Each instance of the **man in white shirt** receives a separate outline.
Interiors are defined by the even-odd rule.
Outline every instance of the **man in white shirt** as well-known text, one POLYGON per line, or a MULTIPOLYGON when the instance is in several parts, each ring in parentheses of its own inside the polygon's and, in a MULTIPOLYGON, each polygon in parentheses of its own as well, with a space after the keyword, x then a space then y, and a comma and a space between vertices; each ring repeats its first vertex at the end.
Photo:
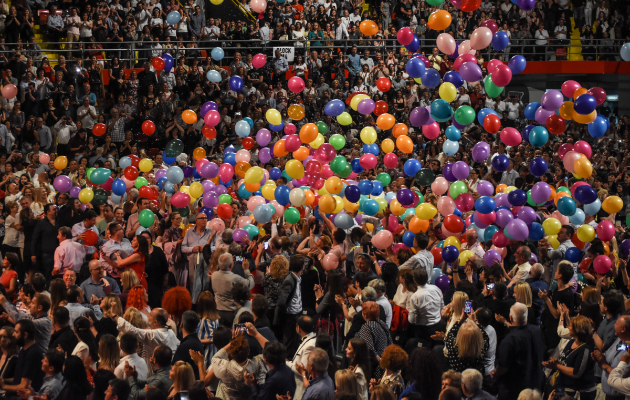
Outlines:
POLYGON ((77 120, 81 120, 83 128, 88 129, 92 129, 96 122, 98 117, 97 116, 95 107, 90 105, 90 101, 87 96, 83 98, 83 105, 77 109, 77 120))
POLYGON ((344 24, 341 17, 340 19, 338 16, 337 21, 337 27, 335 33, 335 39, 338 40, 348 39, 349 37, 348 31, 347 28, 347 24, 344 24))
POLYGON ((554 33, 555 39, 557 39, 560 44, 564 45, 567 41, 566 42, 567 34, 568 30, 564 20, 560 19, 558 24, 554 29, 554 33))
POLYGON ((431 276, 434 266, 434 257, 432 253, 426 250, 430 240, 427 234, 419 233, 414 236, 414 249, 416 250, 416 254, 400 266, 399 269, 411 268, 414 269, 420 267, 426 271, 428 276, 431 276))
POLYGON ((126 332, 120 339, 120 348, 124 356, 120 361, 119 365, 115 369, 114 373, 117 378, 122 379, 127 379, 127 377, 124 370, 126 365, 135 369, 137 373, 137 379, 142 380, 147 380, 148 370, 146 363, 142 357, 137 354, 138 339, 135 334, 131 332, 126 332))
POLYGON ((409 316, 408 317, 409 323, 413 325, 418 339, 430 341, 432 336, 441 328, 441 311, 444 306, 443 295, 439 288, 436 286, 428 284, 429 276, 424 268, 415 268, 413 274, 414 280, 418 286, 417 290, 411 297, 408 302, 409 308, 409 316))
POLYGON ((518 172, 514 169, 514 161, 510 158, 509 161, 508 169, 502 173, 502 175, 501 179, 499 183, 501 184, 505 184, 509 187, 510 186, 514 186, 516 178, 520 177, 519 176, 518 172))
POLYGON ((522 281, 524 282, 529 276, 529 272, 531 268, 529 261, 531 257, 531 250, 526 246, 520 246, 514 254, 516 265, 508 274, 511 279, 508 285, 508 289, 522 281))
POLYGON ((522 102, 518 100, 519 99, 515 96, 511 98, 511 102, 505 104, 508 111, 508 119, 512 120, 516 120, 519 116, 520 111, 523 107, 523 103, 522 102))
POLYGON ((72 136, 76 133, 77 129, 75 124, 72 120, 65 116, 64 116, 55 124, 54 128, 57 134, 58 144, 58 151, 60 155, 64 155, 69 154, 69 147, 67 146, 72 136))
POLYGON ((473 253, 482 260, 485 253, 485 251, 481 245, 478 241, 478 231, 472 229, 467 230, 465 235, 466 241, 461 244, 461 250, 469 250, 473 252, 473 253))
MULTIPOLYGON (((546 57, 546 46, 548 43, 549 33, 545 30, 542 21, 539 25, 539 29, 535 32, 534 36, 536 40, 536 53, 541 54, 544 61, 546 57)), ((539 61, 540 59, 541 57, 539 57, 539 61)))
POLYGON ((72 233, 69 227, 62 227, 58 229, 58 239, 60 244, 55 251, 54 256, 54 267, 52 273, 53 276, 63 274, 66 270, 71 269, 78 274, 85 258, 85 252, 82 245, 73 241, 72 238, 72 233))
POLYGON ((151 17, 151 13, 148 10, 148 5, 144 3, 140 3, 141 10, 137 13, 135 15, 136 20, 138 25, 137 26, 137 30, 138 32, 142 32, 144 27, 148 25, 151 17))
POLYGON ((352 14, 349 16, 350 22, 354 23, 356 26, 356 24, 360 24, 361 20, 360 10, 357 6, 354 10, 353 14, 352 14))
MULTIPOLYGON (((124 237, 124 231, 121 225, 117 223, 110 223, 108 227, 108 231, 110 235, 110 239, 103 245, 101 249, 104 254, 110 258, 114 258, 117 256, 113 253, 119 252, 123 258, 125 258, 133 253, 133 249, 128 239, 124 237)), ((98 258, 103 268, 107 271, 108 275, 114 278, 119 278, 119 272, 104 260, 102 256, 98 258)))

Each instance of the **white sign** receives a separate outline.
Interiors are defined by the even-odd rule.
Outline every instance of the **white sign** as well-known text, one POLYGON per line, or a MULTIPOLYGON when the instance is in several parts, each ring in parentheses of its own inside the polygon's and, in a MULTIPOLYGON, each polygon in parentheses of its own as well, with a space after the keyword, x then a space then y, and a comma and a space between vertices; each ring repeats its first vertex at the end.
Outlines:
POLYGON ((286 58, 288 62, 292 62, 294 61, 295 49, 294 47, 274 47, 273 49, 275 57, 275 54, 276 50, 279 50, 282 56, 286 58))

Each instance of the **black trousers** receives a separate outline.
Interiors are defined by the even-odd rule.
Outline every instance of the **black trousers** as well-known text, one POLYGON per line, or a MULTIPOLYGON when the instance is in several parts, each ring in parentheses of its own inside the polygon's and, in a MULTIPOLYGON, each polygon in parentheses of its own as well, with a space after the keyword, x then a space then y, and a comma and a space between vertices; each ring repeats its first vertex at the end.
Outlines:
POLYGON ((282 323, 283 343, 287 349, 287 358, 292 359, 298 348, 300 339, 296 331, 297 321, 301 314, 285 314, 282 323))

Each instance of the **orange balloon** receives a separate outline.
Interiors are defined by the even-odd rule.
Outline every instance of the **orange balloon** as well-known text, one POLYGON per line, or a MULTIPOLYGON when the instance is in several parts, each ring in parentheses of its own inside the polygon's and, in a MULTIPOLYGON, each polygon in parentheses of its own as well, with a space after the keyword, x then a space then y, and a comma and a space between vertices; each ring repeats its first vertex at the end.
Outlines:
POLYGON ((606 242, 602 242, 605 252, 605 256, 606 255, 608 256, 610 253, 610 249, 608 245, 607 246, 606 242))
POLYGON ((415 217, 411 219, 409 223, 409 230, 414 233, 416 234, 420 232, 425 232, 428 230, 429 226, 429 221, 421 220, 420 218, 413 216, 415 217))
POLYGON ((568 120, 572 120, 573 118, 573 111, 574 113, 573 106, 573 102, 569 101, 565 101, 561 107, 559 109, 559 114, 563 119, 568 120))
POLYGON ((452 22, 452 18, 450 13, 445 10, 440 10, 433 13, 429 16, 429 19, 427 24, 429 28, 439 31, 444 30, 450 26, 452 22))
POLYGON ((411 139, 407 136, 399 136, 396 140, 396 145, 399 150, 405 153, 409 154, 413 152, 413 143, 411 139))
POLYGON ((384 130, 388 130, 393 128, 395 124, 396 121, 394 116, 390 114, 386 113, 381 115, 377 118, 377 125, 380 129, 384 130))
POLYGON ((361 32, 362 33, 367 36, 373 36, 377 34, 378 32, 378 25, 373 21, 369 20, 365 20, 360 23, 360 27, 359 28, 361 32))
POLYGON ((205 158, 206 156, 206 150, 203 148, 199 147, 193 150, 193 157, 195 160, 199 160, 205 158))
POLYGON ((549 201, 555 199, 556 193, 556 189, 552 186, 550 186, 551 192, 550 196, 547 201, 549 201))
POLYGON ((562 191, 561 192, 557 192, 555 196, 554 201, 555 205, 557 205, 559 199, 566 196, 571 197, 569 193, 562 191))
POLYGON ((588 92, 588 89, 581 87, 575 91, 573 95, 573 99, 577 99, 577 97, 588 92))
POLYGON ((578 114, 574 109, 573 114, 573 120, 581 124, 588 124, 592 122, 596 119, 597 115, 597 114, 596 110, 589 114, 586 115, 578 114))
POLYGON ((285 141, 283 138, 275 143, 273 150, 276 157, 281 157, 285 156, 289 153, 288 152, 285 148, 285 141))
POLYGON ((193 228, 194 224, 189 224, 185 225, 182 231, 182 237, 184 237, 188 229, 189 230, 192 226, 193 228))
POLYGON ((401 136, 409 134, 408 133, 408 128, 405 124, 401 123, 397 123, 393 128, 392 132, 393 136, 397 138, 397 137, 401 136))
POLYGON ((305 196, 306 196, 306 200, 305 205, 309 206, 312 205, 315 200, 315 198, 314 193, 310 190, 304 190, 305 196))
POLYGON ((252 166, 248 163, 246 162, 238 162, 234 168, 235 172, 239 177, 244 178, 246 171, 252 166))
POLYGON ((219 183, 219 179, 218 175, 214 178, 213 178, 209 180, 216 184, 217 186, 219 183))
POLYGON ((335 210, 336 206, 336 202, 335 198, 331 195, 327 194, 322 196, 319 200, 319 207, 322 212, 327 213, 331 213, 335 210))
POLYGON ((293 104, 291 105, 290 105, 287 111, 289 117, 294 120, 300 120, 304 118, 305 114, 304 109, 301 105, 297 104, 293 104))
POLYGON ((252 184, 245 183, 245 189, 250 192, 252 193, 257 191, 260 189, 261 185, 260 183, 256 183, 252 184))
POLYGON ((507 189, 507 185, 505 184, 498 184, 496 188, 496 194, 502 193, 507 189))
POLYGON ((315 124, 311 123, 306 123, 300 130, 300 131, 299 135, 302 142, 303 143, 310 143, 314 141, 317 137, 319 132, 318 128, 315 124))
POLYGON ((294 158, 295 159, 299 161, 303 161, 308 157, 310 152, 309 151, 307 147, 301 146, 299 149, 292 153, 294 158))
POLYGON ((197 116, 195 112, 191 110, 186 110, 182 112, 182 119, 185 123, 190 124, 194 124, 197 120, 197 116))

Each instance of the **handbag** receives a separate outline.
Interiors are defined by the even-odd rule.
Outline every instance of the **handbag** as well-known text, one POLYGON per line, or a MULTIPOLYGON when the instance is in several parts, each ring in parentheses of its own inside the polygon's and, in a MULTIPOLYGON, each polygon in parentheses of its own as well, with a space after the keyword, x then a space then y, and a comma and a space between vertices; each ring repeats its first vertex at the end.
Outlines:
MULTIPOLYGON (((552 374, 551 374, 549 378, 548 378, 547 386, 553 389, 551 390, 555 389, 558 383, 560 372, 561 371, 557 370, 552 374)), ((574 352, 584 345, 583 344, 574 349, 568 354, 566 358, 567 358, 574 352)), ((564 366, 564 363, 560 364, 564 366)))

